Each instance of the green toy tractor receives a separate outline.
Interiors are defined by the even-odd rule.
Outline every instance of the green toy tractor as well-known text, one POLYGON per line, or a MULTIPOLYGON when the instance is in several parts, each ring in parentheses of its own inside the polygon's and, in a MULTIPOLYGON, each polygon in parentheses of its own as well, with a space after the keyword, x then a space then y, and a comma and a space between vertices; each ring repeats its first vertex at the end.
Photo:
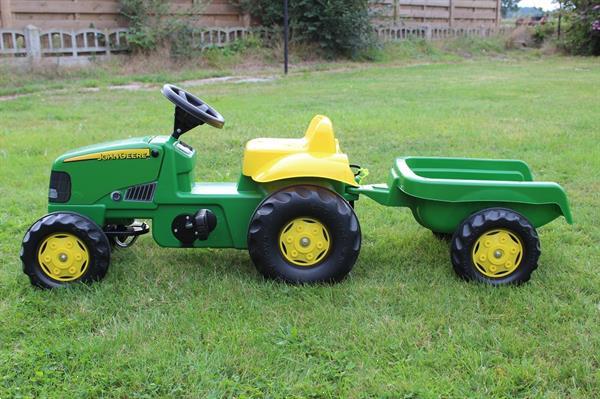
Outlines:
POLYGON ((221 129, 225 121, 217 111, 195 96, 173 85, 165 85, 161 92, 175 105, 174 130, 170 136, 150 136, 106 143, 74 150, 59 157, 53 164, 50 178, 48 214, 34 223, 24 236, 21 253, 24 271, 36 287, 49 288, 102 279, 108 271, 112 249, 130 247, 139 236, 150 231, 149 225, 137 220, 151 220, 153 239, 162 247, 247 249, 259 272, 266 277, 296 283, 335 282, 342 280, 352 269, 361 249, 361 229, 353 208, 361 194, 383 205, 410 208, 417 222, 441 237, 451 239, 451 262, 459 277, 495 285, 526 282, 537 265, 541 246, 535 229, 562 215, 571 224, 572 219, 566 194, 557 183, 534 182, 529 168, 523 161, 452 158, 406 157, 395 159, 387 184, 363 185, 335 137, 330 119, 324 116, 314 117, 302 139, 252 139, 245 147, 242 172, 236 183, 196 183, 193 176, 197 153, 180 139, 184 133, 203 123, 221 129))

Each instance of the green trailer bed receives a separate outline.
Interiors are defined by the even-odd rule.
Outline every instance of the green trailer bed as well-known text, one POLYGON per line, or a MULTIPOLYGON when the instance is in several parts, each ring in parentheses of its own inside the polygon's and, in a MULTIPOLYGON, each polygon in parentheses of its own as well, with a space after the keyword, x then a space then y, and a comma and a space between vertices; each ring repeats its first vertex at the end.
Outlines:
POLYGON ((364 185, 356 188, 348 188, 349 192, 364 195, 386 206, 405 206, 410 208, 416 220, 423 226, 435 232, 444 233, 453 233, 461 222, 470 215, 480 210, 493 207, 501 207, 511 209, 525 216, 536 228, 548 223, 561 215, 565 217, 568 223, 572 223, 572 218, 565 192, 558 184, 551 182, 534 182, 530 168, 525 162, 516 160, 499 160, 428 157, 398 157, 391 170, 387 184, 364 185))

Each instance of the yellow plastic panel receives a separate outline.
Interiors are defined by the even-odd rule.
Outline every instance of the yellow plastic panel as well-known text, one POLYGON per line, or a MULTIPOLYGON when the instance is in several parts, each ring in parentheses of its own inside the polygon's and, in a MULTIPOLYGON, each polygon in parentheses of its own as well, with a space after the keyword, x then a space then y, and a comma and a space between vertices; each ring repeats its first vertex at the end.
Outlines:
POLYGON ((338 142, 335 138, 331 121, 326 116, 318 115, 312 119, 303 139, 295 139, 262 138, 251 140, 247 143, 244 155, 243 174, 258 182, 269 182, 284 179, 303 177, 316 177, 334 180, 357 186, 354 176, 350 167, 347 155, 340 151, 338 142))
POLYGON ((328 157, 319 158, 307 153, 300 153, 286 156, 263 165, 263 167, 259 168, 252 174, 248 174, 252 179, 258 182, 269 182, 284 179, 306 177, 315 177, 329 179, 343 182, 350 185, 359 186, 354 180, 354 176, 348 165, 348 160, 345 154, 335 154, 328 157))

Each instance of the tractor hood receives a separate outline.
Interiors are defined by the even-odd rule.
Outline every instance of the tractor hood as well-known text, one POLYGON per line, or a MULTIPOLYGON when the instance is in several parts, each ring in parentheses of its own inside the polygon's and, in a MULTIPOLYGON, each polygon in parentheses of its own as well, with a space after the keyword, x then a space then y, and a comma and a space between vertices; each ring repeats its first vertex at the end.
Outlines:
POLYGON ((157 180, 164 153, 161 143, 150 143, 152 137, 144 137, 104 143, 80 148, 66 153, 58 157, 53 164, 50 186, 49 202, 70 203, 82 205, 103 204, 109 207, 115 202, 110 195, 118 191, 123 196, 127 189, 139 185, 151 183, 157 180))
POLYGON ((146 153, 150 156, 151 147, 149 143, 152 138, 152 137, 133 138, 96 144, 75 149, 60 156, 56 159, 55 164, 66 162, 65 163, 89 160, 102 160, 110 157, 121 156, 125 157, 129 154, 137 154, 141 157, 146 153))

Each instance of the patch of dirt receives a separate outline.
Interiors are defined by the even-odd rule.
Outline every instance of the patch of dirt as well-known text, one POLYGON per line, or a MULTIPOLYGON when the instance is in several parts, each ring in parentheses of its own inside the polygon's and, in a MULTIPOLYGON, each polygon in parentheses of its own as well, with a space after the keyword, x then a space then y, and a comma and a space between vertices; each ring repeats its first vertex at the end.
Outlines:
MULTIPOLYGON (((214 84, 221 83, 264 83, 273 81, 278 78, 274 76, 227 76, 223 77, 209 78, 204 79, 190 80, 179 82, 177 84, 184 87, 191 87, 214 84)), ((160 87, 160 85, 152 84, 138 83, 134 82, 126 85, 114 85, 106 87, 107 90, 139 91, 144 90, 154 90, 160 87)), ((79 92, 98 92, 102 89, 98 87, 87 87, 89 88, 69 89, 58 89, 45 91, 44 94, 57 94, 74 91, 79 92)), ((20 94, 0 96, 0 101, 8 101, 32 95, 37 93, 28 93, 26 94, 20 94)))

